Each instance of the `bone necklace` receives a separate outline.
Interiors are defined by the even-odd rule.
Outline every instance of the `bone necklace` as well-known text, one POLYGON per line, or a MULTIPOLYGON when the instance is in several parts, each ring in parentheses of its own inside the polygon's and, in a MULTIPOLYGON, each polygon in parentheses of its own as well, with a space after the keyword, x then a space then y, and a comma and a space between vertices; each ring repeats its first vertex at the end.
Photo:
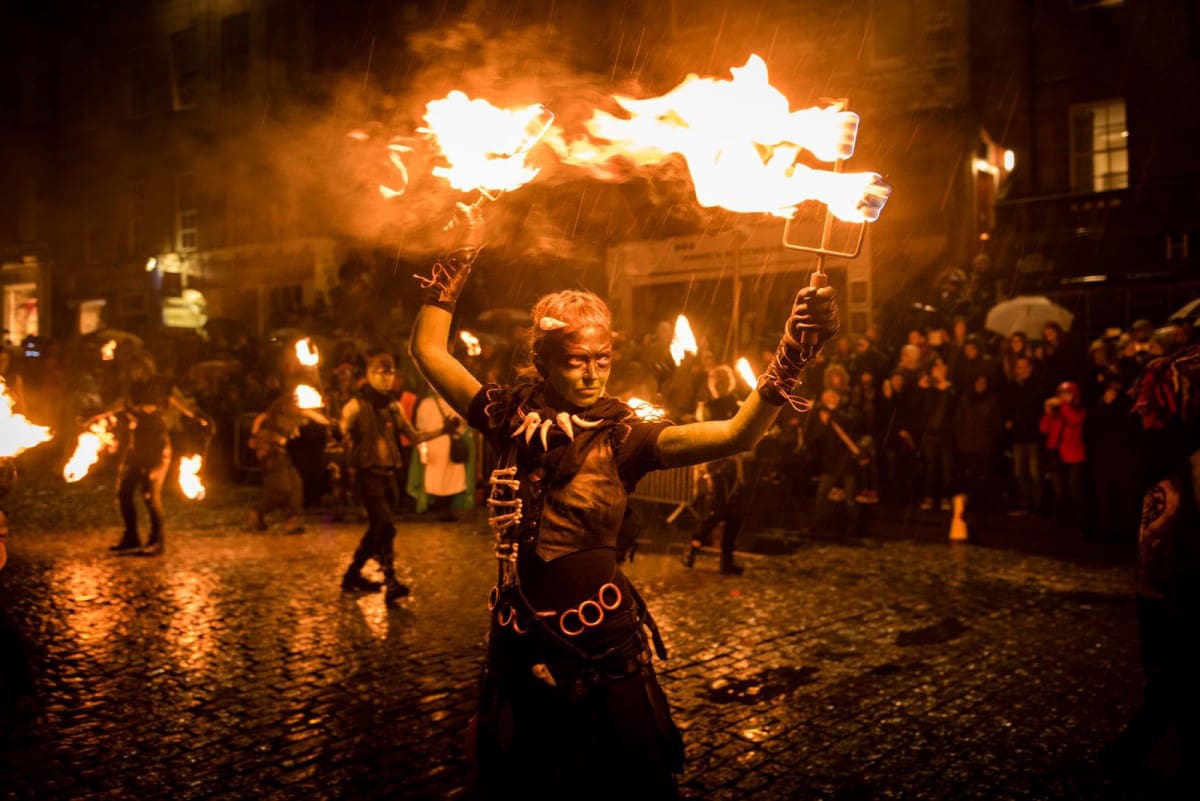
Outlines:
POLYGON ((564 432, 569 440, 573 441, 576 427, 585 430, 594 429, 601 425, 602 421, 598 420, 594 421, 585 420, 578 415, 560 411, 554 418, 542 419, 539 413, 534 410, 526 414, 521 412, 521 423, 511 436, 515 438, 523 434, 526 444, 530 444, 536 433, 544 450, 549 451, 548 438, 550 430, 556 426, 564 432))

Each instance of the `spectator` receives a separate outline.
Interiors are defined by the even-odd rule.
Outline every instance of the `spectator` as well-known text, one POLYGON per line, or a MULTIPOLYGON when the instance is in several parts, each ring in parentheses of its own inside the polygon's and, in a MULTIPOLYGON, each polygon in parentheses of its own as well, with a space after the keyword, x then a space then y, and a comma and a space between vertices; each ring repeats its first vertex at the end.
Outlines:
POLYGON ((994 360, 984 354, 980 337, 975 334, 971 334, 967 338, 952 370, 952 383, 957 386, 964 387, 973 386, 976 378, 982 375, 987 378, 989 387, 994 390, 997 385, 999 371, 996 366, 994 360))
POLYGON ((865 336, 860 336, 855 341, 855 353, 851 368, 852 374, 859 375, 863 373, 869 373, 876 379, 884 374, 888 366, 888 358, 882 351, 874 347, 869 339, 865 336))
POLYGON ((1004 376, 1009 381, 1015 381, 1016 365, 1017 360, 1024 357, 1031 358, 1032 354, 1027 338, 1023 333, 1018 331, 1014 333, 1004 341, 1000 361, 1004 376))
POLYGON ((952 457, 953 447, 952 430, 956 397, 954 389, 948 379, 948 369, 945 362, 938 358, 933 364, 929 375, 920 379, 918 392, 923 430, 921 436, 921 451, 924 463, 924 495, 920 509, 932 510, 936 501, 944 511, 951 509, 951 488, 953 476, 952 457))
POLYGON ((974 377, 971 388, 957 406, 954 427, 955 455, 961 490, 966 493, 977 510, 986 512, 991 506, 990 490, 1003 427, 1003 417, 999 401, 985 373, 980 373, 974 377))
POLYGON ((905 372, 898 368, 883 387, 885 430, 883 442, 885 464, 886 484, 884 488, 891 492, 893 501, 905 504, 910 503, 914 493, 917 469, 918 445, 914 434, 920 426, 919 410, 916 406, 915 383, 910 386, 905 372))
POLYGON ((1009 434, 1012 447, 1013 474, 1018 490, 1017 503, 1009 510, 1012 515, 1024 515, 1041 509, 1043 492, 1043 471, 1041 455, 1041 436, 1040 427, 1045 391, 1040 381, 1035 377, 1032 360, 1028 355, 1015 359, 1013 380, 1005 392, 1004 412, 1005 428, 1009 434))
POLYGON ((842 406, 848 405, 851 388, 850 383, 850 375, 846 368, 840 363, 834 362, 827 366, 822 377, 824 390, 830 390, 838 393, 842 406))
POLYGON ((1082 406, 1078 385, 1070 381, 1059 383, 1055 396, 1045 400, 1044 411, 1040 426, 1052 464, 1050 476, 1055 496, 1055 512, 1060 522, 1069 525, 1077 525, 1082 507, 1084 464, 1086 456, 1083 428, 1087 412, 1082 406))
POLYGON ((848 410, 842 409, 840 396, 834 390, 825 390, 820 397, 820 402, 809 421, 809 429, 806 436, 806 448, 810 450, 819 477, 815 501, 815 521, 819 530, 829 532, 833 530, 834 502, 846 502, 848 513, 845 534, 852 534, 857 524, 857 479, 856 460, 860 453, 854 439, 857 429, 856 422, 848 410))
POLYGON ((1073 349, 1061 326, 1055 322, 1048 322, 1043 329, 1042 359, 1047 381, 1051 385, 1076 380, 1081 366, 1079 356, 1073 352, 1073 349))

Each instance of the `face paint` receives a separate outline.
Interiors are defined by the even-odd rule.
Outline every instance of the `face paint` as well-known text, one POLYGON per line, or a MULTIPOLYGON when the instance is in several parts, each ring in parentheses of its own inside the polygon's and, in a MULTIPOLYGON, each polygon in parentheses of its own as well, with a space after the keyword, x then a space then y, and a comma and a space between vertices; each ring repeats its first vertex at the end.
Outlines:
POLYGON ((378 362, 373 364, 368 368, 367 375, 368 384, 378 392, 385 393, 391 391, 393 385, 396 372, 395 367, 385 362, 378 362))
POLYGON ((567 335, 562 345, 561 351, 553 356, 548 367, 546 380, 551 390, 570 406, 577 408, 588 408, 601 398, 610 375, 612 362, 612 334, 607 328, 593 326, 580 329, 567 335))

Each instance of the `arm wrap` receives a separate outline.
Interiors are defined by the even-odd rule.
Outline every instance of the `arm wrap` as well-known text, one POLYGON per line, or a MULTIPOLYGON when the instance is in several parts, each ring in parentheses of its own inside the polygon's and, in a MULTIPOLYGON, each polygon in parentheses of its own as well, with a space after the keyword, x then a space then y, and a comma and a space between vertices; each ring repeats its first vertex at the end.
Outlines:
POLYGON ((426 291, 424 303, 439 307, 452 314, 469 276, 473 263, 479 252, 479 247, 462 247, 450 252, 433 265, 430 277, 414 275, 426 291))

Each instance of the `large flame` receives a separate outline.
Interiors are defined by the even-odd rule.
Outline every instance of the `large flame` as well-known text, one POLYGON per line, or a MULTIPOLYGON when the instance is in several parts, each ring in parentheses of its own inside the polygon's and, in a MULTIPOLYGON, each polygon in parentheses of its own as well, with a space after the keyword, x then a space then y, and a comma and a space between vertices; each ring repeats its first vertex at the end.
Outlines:
POLYGON ((319 352, 315 344, 307 337, 296 342, 294 348, 297 359, 302 366, 316 366, 319 362, 319 352))
POLYGON ((181 457, 179 467, 179 486, 185 497, 191 500, 203 500, 206 494, 206 489, 200 478, 199 473, 202 467, 203 461, 201 454, 181 457))
POLYGON ((464 329, 461 331, 459 336, 466 349, 468 357, 479 357, 482 353, 482 349, 480 341, 477 336, 464 329))
POLYGON ((838 173, 797 163, 802 150, 823 163, 852 157, 859 123, 858 115, 835 106, 791 111, 788 99, 769 84, 766 63, 754 54, 743 67, 731 69, 732 81, 691 75, 666 95, 650 99, 613 98, 629 116, 627 120, 599 110, 586 125, 589 136, 566 144, 557 137, 551 139, 564 162, 590 168, 595 175, 612 178, 615 159, 624 158, 638 166, 657 164, 675 153, 685 157, 700 205, 721 207, 737 212, 763 212, 790 219, 800 204, 810 200, 825 203, 837 218, 852 222, 875 221, 891 190, 877 173, 838 173))
POLYGON ((554 119, 552 114, 541 105, 510 109, 498 108, 485 100, 469 98, 465 93, 455 90, 443 98, 427 103, 425 115, 426 124, 420 131, 432 137, 445 164, 434 168, 432 172, 460 191, 482 190, 496 192, 516 189, 536 177, 540 170, 527 164, 528 153, 548 130, 554 119))
POLYGON ((757 387, 758 379, 749 362, 745 357, 741 357, 736 360, 735 368, 738 375, 749 387, 757 387))
POLYGON ((323 399, 319 391, 310 385, 304 384, 299 384, 294 391, 294 397, 298 407, 301 409, 318 409, 322 408, 324 404, 323 399))
POLYGON ((681 314, 677 317, 674 330, 674 336, 669 348, 673 361, 677 367, 681 364, 686 354, 696 355, 698 351, 698 345, 687 317, 681 314))
POLYGON ((111 339, 102 345, 100 351, 102 361, 110 361, 114 359, 117 346, 117 343, 115 339, 111 339))
POLYGON ((78 436, 76 449, 63 468, 63 477, 68 482, 76 482, 84 478, 99 459, 102 452, 112 450, 116 447, 115 438, 109 429, 110 419, 106 417, 91 425, 89 429, 78 436))
POLYGON ((13 401, 4 382, 0 379, 0 458, 13 458, 28 449, 49 440, 51 436, 50 428, 33 424, 23 415, 13 413, 13 401))

